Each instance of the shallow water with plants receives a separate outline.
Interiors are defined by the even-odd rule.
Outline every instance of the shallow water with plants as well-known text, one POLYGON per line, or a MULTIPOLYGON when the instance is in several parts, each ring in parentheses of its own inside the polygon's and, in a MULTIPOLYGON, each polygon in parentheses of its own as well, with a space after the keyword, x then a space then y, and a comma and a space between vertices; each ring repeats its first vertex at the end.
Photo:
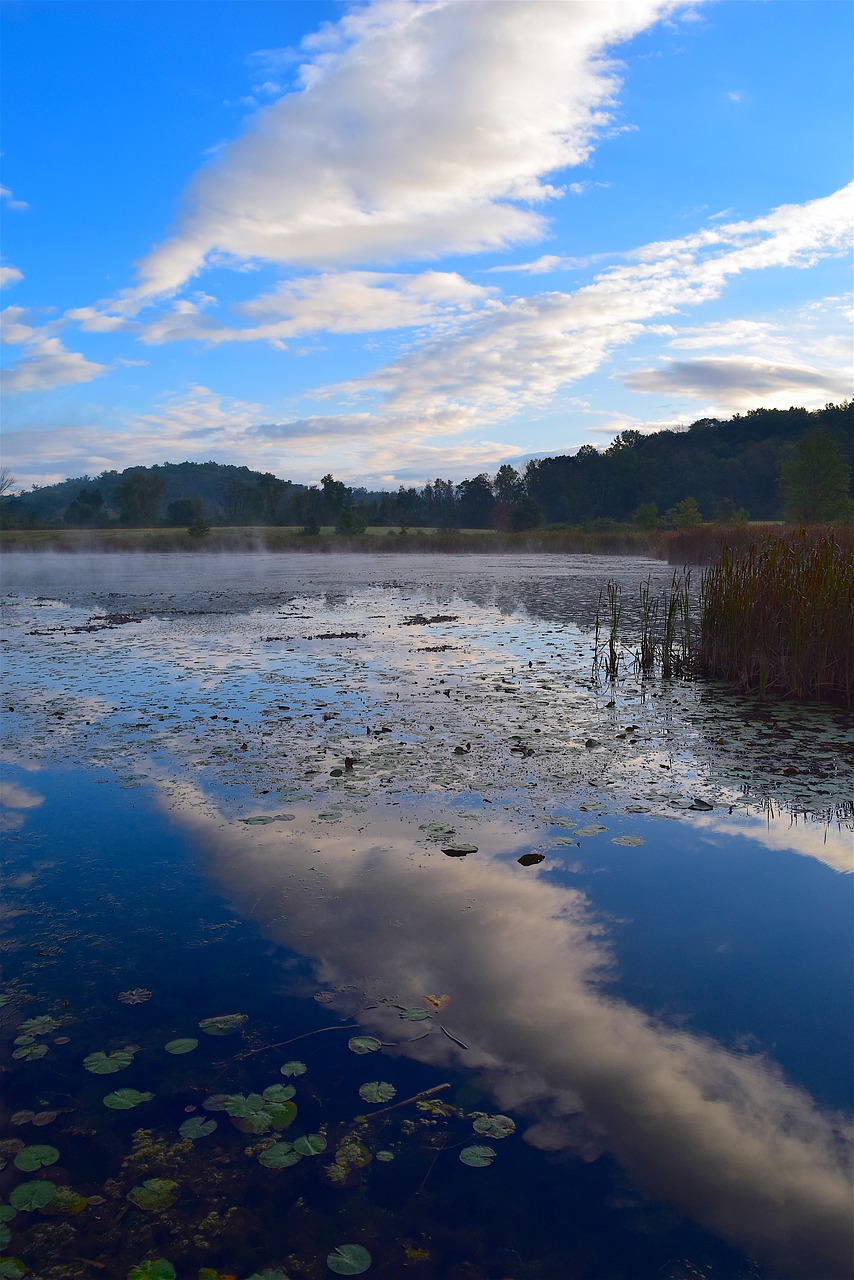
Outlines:
POLYGON ((6 558, 4 657, 3 1109, 0 1142, 0 1275, 42 1279, 317 1280, 330 1274, 456 1280, 841 1280, 850 1273, 854 733, 842 710, 737 698, 720 685, 640 675, 627 660, 613 683, 594 670, 594 616, 605 581, 620 582, 627 635, 645 583, 664 591, 673 571, 660 562, 587 557, 131 556, 6 558))

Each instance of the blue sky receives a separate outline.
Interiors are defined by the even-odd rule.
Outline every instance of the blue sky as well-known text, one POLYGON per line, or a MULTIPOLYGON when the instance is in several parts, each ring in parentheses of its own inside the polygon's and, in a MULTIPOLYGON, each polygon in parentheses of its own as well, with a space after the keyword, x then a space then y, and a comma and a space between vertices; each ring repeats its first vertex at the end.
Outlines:
POLYGON ((352 5, 274 0, 103 0, 92 3, 3 0, 3 457, 23 486, 138 464, 214 458, 309 482, 326 473, 375 488, 472 475, 520 457, 605 445, 623 428, 650 430, 757 407, 819 406, 851 395, 852 8, 846 0, 744 0, 691 4, 652 0, 386 0, 352 5))

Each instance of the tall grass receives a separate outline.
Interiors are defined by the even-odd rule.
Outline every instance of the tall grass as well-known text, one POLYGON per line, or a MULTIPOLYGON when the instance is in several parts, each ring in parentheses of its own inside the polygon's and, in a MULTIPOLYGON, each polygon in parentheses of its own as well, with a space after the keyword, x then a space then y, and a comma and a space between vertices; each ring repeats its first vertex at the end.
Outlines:
POLYGON ((771 537, 745 547, 723 546, 719 562, 705 571, 701 585, 701 612, 696 667, 704 676, 734 681, 738 688, 808 700, 842 701, 850 708, 854 691, 854 552, 831 529, 800 530, 791 535, 771 537))

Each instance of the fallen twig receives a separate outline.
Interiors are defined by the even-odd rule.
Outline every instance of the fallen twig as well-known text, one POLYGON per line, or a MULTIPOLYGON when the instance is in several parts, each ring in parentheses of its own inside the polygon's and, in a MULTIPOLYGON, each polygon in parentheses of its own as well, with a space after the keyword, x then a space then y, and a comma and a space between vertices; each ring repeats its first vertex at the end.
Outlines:
POLYGON ((450 1088, 450 1083, 444 1083, 430 1089, 423 1091, 404 1100, 370 1114, 356 1117, 357 1122, 372 1121, 395 1110, 450 1088))
POLYGON ((470 1047, 450 1032, 442 1025, 440 1023, 440 1028, 444 1034, 463 1049, 468 1050, 470 1047))
POLYGON ((258 1053, 277 1048, 283 1047, 314 1035, 333 1030, 353 1030, 357 1029, 358 1024, 336 1024, 329 1027, 319 1029, 301 1034, 284 1041, 254 1049, 235 1056, 235 1060, 240 1060, 258 1053))

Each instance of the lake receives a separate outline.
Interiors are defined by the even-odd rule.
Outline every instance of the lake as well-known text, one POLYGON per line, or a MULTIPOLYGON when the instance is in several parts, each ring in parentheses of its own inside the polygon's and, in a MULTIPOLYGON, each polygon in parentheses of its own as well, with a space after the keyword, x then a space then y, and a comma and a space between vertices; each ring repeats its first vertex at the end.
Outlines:
POLYGON ((0 1276, 79 1278, 318 1280, 330 1274, 457 1280, 835 1280, 851 1275, 854 743, 852 716, 830 708, 756 702, 703 682, 638 678, 629 651, 615 683, 593 671, 593 623, 605 581, 620 582, 627 642, 637 624, 640 585, 664 590, 673 571, 658 561, 570 556, 197 555, 6 555, 4 572, 3 983, 4 1094, 0 1148, 0 1276))

